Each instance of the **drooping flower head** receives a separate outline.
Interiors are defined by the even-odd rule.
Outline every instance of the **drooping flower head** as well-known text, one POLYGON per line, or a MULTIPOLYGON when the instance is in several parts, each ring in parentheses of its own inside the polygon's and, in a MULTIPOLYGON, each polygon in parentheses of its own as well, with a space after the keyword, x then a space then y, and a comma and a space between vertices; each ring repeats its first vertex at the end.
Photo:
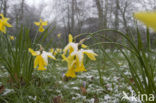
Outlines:
POLYGON ((80 49, 82 50, 74 51, 71 55, 71 56, 75 56, 76 60, 77 69, 76 67, 75 72, 80 72, 87 71, 84 66, 84 62, 83 64, 84 58, 84 54, 86 54, 89 58, 90 59, 95 61, 96 60, 95 56, 97 56, 96 52, 95 54, 93 50, 88 50, 80 49))
POLYGON ((73 40, 73 38, 71 34, 69 34, 68 39, 69 43, 67 44, 63 50, 63 52, 62 56, 63 60, 67 62, 68 68, 68 70, 65 74, 65 76, 74 78, 75 77, 76 77, 75 71, 76 65, 76 59, 75 61, 74 56, 71 56, 71 54, 73 51, 77 51, 78 49, 78 43, 74 43, 73 40))
POLYGON ((48 24, 48 22, 46 21, 44 22, 41 18, 39 22, 35 22, 33 23, 39 27, 39 32, 43 32, 44 30, 43 26, 49 25, 48 24))
POLYGON ((4 33, 6 33, 6 27, 12 27, 12 25, 8 23, 9 18, 5 18, 3 14, 0 14, 1 19, 0 20, 0 31, 4 33))
POLYGON ((43 71, 43 70, 46 70, 46 67, 48 65, 48 57, 55 60, 55 57, 52 54, 51 52, 46 52, 46 51, 34 51, 33 49, 29 48, 29 51, 32 54, 32 56, 35 56, 35 60, 34 60, 34 68, 37 68, 37 70, 42 70, 43 71), (38 68, 37 67, 38 67, 38 68))
POLYGON ((140 12, 134 13, 134 17, 142 22, 149 27, 150 27, 154 30, 155 30, 156 33, 156 11, 152 12, 140 12))

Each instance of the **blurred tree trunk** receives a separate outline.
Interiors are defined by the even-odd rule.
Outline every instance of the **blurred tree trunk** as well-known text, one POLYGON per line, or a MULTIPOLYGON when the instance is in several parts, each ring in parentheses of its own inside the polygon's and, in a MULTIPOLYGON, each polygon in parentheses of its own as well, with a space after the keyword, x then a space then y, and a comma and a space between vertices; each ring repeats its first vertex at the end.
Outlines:
POLYGON ((124 27, 126 32, 128 33, 129 32, 126 18, 126 14, 128 5, 128 2, 126 1, 123 8, 119 7, 121 8, 119 8, 122 16, 123 22, 124 27))
POLYGON ((7 4, 8 0, 3 0, 3 14, 6 18, 7 14, 7 4))
POLYGON ((99 23, 98 21, 99 29, 103 29, 104 27, 104 18, 103 9, 101 5, 100 0, 95 0, 96 5, 98 13, 99 23))
POLYGON ((68 19, 67 17, 68 21, 67 22, 68 32, 66 33, 70 34, 71 32, 70 19, 70 8, 68 4, 68 13, 67 11, 68 15, 68 19))
POLYGON ((105 0, 105 7, 104 20, 104 27, 107 28, 107 21, 108 9, 108 0, 105 0))
POLYGON ((74 33, 74 29, 75 19, 74 21, 75 13, 75 0, 72 0, 71 7, 72 14, 71 15, 71 32, 72 36, 74 33))
POLYGON ((21 3, 21 9, 20 20, 22 21, 24 14, 24 6, 25 0, 22 0, 21 3))
POLYGON ((115 15, 115 29, 118 30, 119 28, 119 0, 116 0, 115 15))
POLYGON ((0 0, 0 14, 2 12, 3 4, 3 0, 0 0))

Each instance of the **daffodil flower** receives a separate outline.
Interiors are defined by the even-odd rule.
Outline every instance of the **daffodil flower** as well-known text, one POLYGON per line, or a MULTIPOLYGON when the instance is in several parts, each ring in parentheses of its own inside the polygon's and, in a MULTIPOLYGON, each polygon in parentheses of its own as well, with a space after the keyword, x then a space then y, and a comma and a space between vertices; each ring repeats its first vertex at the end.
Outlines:
POLYGON ((149 27, 154 28, 152 29, 156 31, 156 11, 153 12, 140 12, 134 13, 134 17, 142 22, 149 27))
POLYGON ((68 42, 67 46, 65 46, 65 48, 63 50, 64 54, 66 54, 69 49, 69 55, 74 51, 78 50, 78 43, 74 43, 73 40, 73 38, 71 34, 69 34, 69 41, 68 39, 69 43, 68 42))
POLYGON ((60 32, 58 35, 57 33, 57 37, 60 38, 62 34, 60 32))
POLYGON ((43 32, 44 30, 43 26, 44 26, 48 25, 48 22, 46 20, 44 23, 42 19, 41 18, 39 22, 34 22, 35 25, 39 26, 39 32, 43 32))
POLYGON ((97 56, 97 54, 92 51, 94 50, 88 50, 80 49, 82 50, 75 51, 71 53, 71 56, 75 56, 76 57, 76 61, 77 69, 76 67, 75 72, 80 72, 87 71, 85 68, 83 63, 84 55, 85 54, 92 60, 96 60, 95 56, 97 56))
POLYGON ((69 44, 68 42, 67 46, 65 46, 64 50, 63 48, 63 52, 62 56, 63 60, 67 62, 68 67, 68 71, 64 74, 68 77, 70 77, 75 78, 76 76, 75 72, 76 66, 76 59, 75 61, 74 56, 69 55, 74 51, 78 50, 78 43, 74 43, 73 40, 73 38, 71 34, 69 34, 69 44), (67 51, 69 51, 69 52, 68 56, 64 56, 67 55, 67 51))
POLYGON ((3 14, 0 14, 1 17, 0 22, 0 31, 3 31, 1 32, 6 33, 6 27, 12 27, 12 25, 8 23, 9 18, 5 18, 3 14))
POLYGON ((41 51, 43 52, 39 51, 34 51, 33 49, 29 48, 29 52, 34 56, 36 56, 36 57, 34 61, 34 68, 37 68, 38 67, 37 71, 38 70, 46 70, 46 66, 48 65, 48 57, 55 60, 55 58, 52 54, 51 52, 41 51))
POLYGON ((14 40, 15 39, 14 36, 9 36, 10 40, 14 40))

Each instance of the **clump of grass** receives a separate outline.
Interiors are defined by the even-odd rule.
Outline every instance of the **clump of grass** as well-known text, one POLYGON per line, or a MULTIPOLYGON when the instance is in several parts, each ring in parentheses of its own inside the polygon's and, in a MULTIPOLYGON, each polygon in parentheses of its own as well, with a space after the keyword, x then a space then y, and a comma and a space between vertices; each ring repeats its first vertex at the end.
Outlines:
MULTIPOLYGON (((125 39, 126 43, 124 44, 116 42, 112 42, 111 40, 108 42, 101 42, 93 44, 92 46, 99 45, 107 44, 112 44, 117 46, 119 51, 120 51, 125 58, 128 64, 129 72, 131 73, 131 77, 134 81, 134 85, 132 82, 130 82, 129 78, 120 71, 120 67, 118 63, 113 59, 112 58, 104 49, 103 52, 108 59, 112 62, 119 71, 120 73, 131 86, 137 95, 138 93, 150 95, 151 94, 155 95, 156 93, 156 84, 155 80, 156 76, 156 66, 155 61, 156 63, 155 51, 152 50, 150 40, 150 34, 148 29, 147 28, 146 37, 146 43, 148 43, 144 46, 142 41, 141 39, 141 35, 138 29, 137 30, 137 44, 136 41, 135 42, 133 38, 131 38, 129 34, 125 34, 116 30, 112 30, 106 29, 105 30, 101 30, 90 34, 88 35, 92 38, 95 38, 95 35, 105 31, 112 31, 116 33, 125 39), (128 49, 128 53, 127 51, 128 49)), ((101 73, 99 71, 99 76, 101 77, 101 73)), ((102 81, 102 80, 100 77, 100 81, 102 81)), ((144 101, 147 102, 149 101, 144 101)))
MULTIPOLYGON (((9 75, 9 81, 13 83, 17 83, 19 85, 28 85, 32 78, 32 74, 34 70, 33 66, 34 60, 28 51, 28 48, 34 48, 38 47, 35 45, 40 44, 44 44, 42 43, 46 41, 46 39, 51 32, 55 29, 48 31, 49 26, 43 33, 39 34, 35 40, 32 40, 30 36, 30 30, 21 26, 20 32, 16 34, 15 39, 16 40, 10 40, 8 35, 6 34, 0 34, 0 49, 3 51, 0 51, 0 57, 1 65, 5 67, 3 68, 6 69, 8 71, 9 75)), ((49 45, 50 46, 48 42, 47 45, 49 45)))

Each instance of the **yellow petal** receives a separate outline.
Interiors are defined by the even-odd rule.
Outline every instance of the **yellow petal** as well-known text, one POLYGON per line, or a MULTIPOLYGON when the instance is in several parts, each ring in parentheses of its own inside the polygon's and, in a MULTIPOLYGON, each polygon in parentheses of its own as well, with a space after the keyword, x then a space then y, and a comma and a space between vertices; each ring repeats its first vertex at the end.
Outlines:
POLYGON ((149 27, 153 28, 156 32, 156 11, 152 12, 138 12, 134 14, 134 17, 142 22, 149 27))
POLYGON ((29 48, 28 50, 33 56, 37 56, 38 55, 37 52, 36 53, 33 49, 29 48))
POLYGON ((49 58, 56 60, 56 58, 52 56, 48 55, 49 58))
POLYGON ((73 38, 71 34, 69 34, 69 43, 73 41, 73 38))
POLYGON ((6 33, 6 28, 3 26, 1 29, 1 30, 5 35, 6 33))
POLYGON ((36 56, 38 57, 38 62, 39 66, 38 70, 45 70, 45 66, 47 66, 47 64, 44 60, 41 55, 36 56))
POLYGON ((40 22, 34 22, 35 25, 39 26, 40 24, 40 22))
POLYGON ((9 27, 13 27, 11 24, 7 23, 6 22, 6 26, 9 27))
POLYGON ((76 72, 82 72, 87 71, 84 66, 84 64, 82 64, 76 68, 75 71, 76 72))
POLYGON ((81 44, 82 49, 83 48, 87 48, 88 46, 84 44, 81 44))
POLYGON ((95 56, 97 56, 97 54, 93 52, 89 52, 85 51, 83 52, 92 60, 96 60, 95 56))
POLYGON ((64 74, 68 77, 70 77, 75 78, 76 76, 75 72, 71 70, 68 70, 67 73, 64 74))
POLYGON ((67 61, 67 57, 63 54, 61 55, 63 59, 63 61, 67 61))
POLYGON ((39 57, 37 55, 34 61, 34 68, 36 68, 38 66, 39 62, 39 57))
POLYGON ((44 26, 48 25, 48 22, 47 21, 43 22, 40 24, 44 26))

